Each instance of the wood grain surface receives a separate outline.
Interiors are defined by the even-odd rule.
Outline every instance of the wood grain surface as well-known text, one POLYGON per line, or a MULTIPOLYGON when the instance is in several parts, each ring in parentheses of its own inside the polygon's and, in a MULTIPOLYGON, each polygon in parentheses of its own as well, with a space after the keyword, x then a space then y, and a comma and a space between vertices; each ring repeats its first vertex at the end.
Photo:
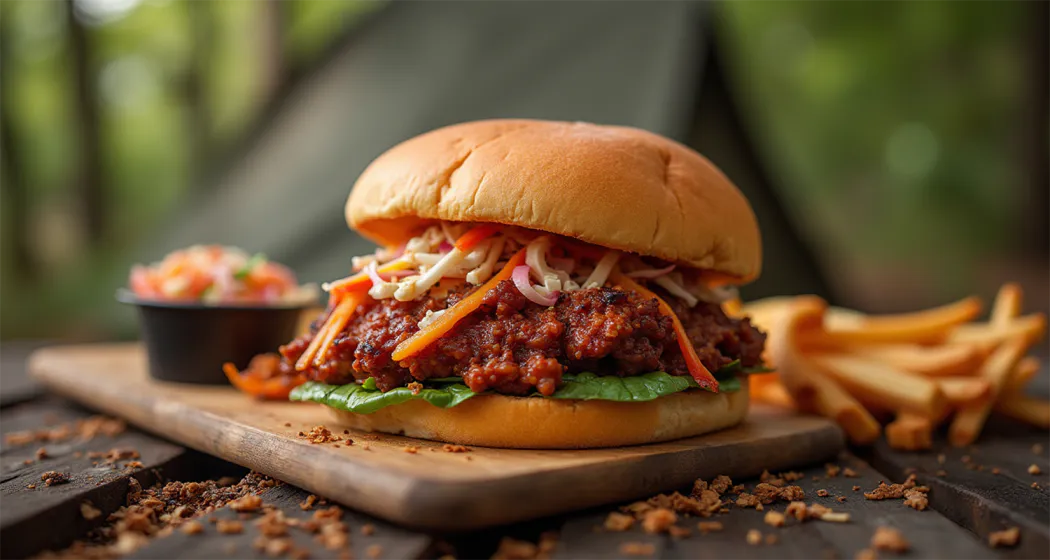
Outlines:
POLYGON ((152 381, 145 373, 145 356, 137 345, 53 347, 39 351, 29 360, 31 373, 52 390, 92 407, 121 417, 156 434, 281 479, 363 511, 412 527, 446 530, 473 529, 647 496, 656 492, 687 486, 696 478, 727 474, 738 477, 754 476, 764 468, 781 469, 817 462, 835 454, 843 444, 839 429, 823 419, 790 415, 756 408, 743 426, 706 436, 653 445, 600 450, 550 451, 477 448, 468 453, 445 453, 439 444, 389 435, 342 434, 317 405, 300 403, 261 403, 225 387, 188 386, 152 381), (340 436, 354 439, 354 444, 311 444, 297 435, 325 422, 340 436), (406 452, 407 447, 418 447, 415 453, 406 452))

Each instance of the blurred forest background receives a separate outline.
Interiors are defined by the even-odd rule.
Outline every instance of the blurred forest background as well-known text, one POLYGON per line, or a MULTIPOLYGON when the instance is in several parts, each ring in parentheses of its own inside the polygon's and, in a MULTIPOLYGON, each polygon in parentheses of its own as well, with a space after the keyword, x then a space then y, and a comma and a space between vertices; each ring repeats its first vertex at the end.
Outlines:
MULTIPOLYGON (((1031 307, 1046 308, 1048 271, 1046 140, 1048 135, 1045 7, 1033 2, 910 2, 890 10, 875 2, 745 2, 720 3, 714 10, 716 41, 746 124, 792 220, 810 242, 842 303, 876 311, 937 304, 973 291, 988 296, 1001 281, 1016 278, 1036 287, 1031 307)), ((343 43, 385 5, 379 2, 325 0, 193 1, 83 0, 60 1, 6 0, 0 3, 0 120, 2 127, 2 230, 0 246, 0 338, 127 336, 94 319, 107 307, 135 249, 184 202, 208 188, 266 122, 272 110, 334 46, 343 43)))

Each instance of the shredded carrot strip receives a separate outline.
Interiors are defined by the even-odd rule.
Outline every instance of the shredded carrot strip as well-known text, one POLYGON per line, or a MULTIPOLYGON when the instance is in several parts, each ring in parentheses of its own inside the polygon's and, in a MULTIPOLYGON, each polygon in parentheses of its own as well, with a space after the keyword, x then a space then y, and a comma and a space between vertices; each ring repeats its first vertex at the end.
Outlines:
POLYGON ((511 277, 514 268, 525 262, 526 250, 522 247, 508 262, 499 273, 493 276, 484 284, 452 307, 447 309, 436 319, 427 326, 399 344, 392 355, 393 361, 401 361, 418 353, 452 329, 456 323, 480 307, 483 297, 500 282, 511 277))
POLYGON ((349 293, 339 304, 333 312, 327 323, 328 328, 315 357, 312 363, 317 367, 321 366, 336 338, 346 326, 357 307, 366 295, 363 291, 349 293))
POLYGON ((315 334, 307 348, 296 362, 295 368, 298 372, 306 369, 313 363, 319 365, 319 361, 330 344, 346 324, 346 320, 360 301, 359 295, 363 292, 359 292, 350 295, 338 304, 315 334))
POLYGON ((684 359, 691 375, 701 387, 713 392, 718 392, 718 384, 714 377, 701 362, 679 319, 667 303, 656 294, 621 273, 617 268, 609 275, 612 281, 643 296, 656 299, 661 312, 672 320, 675 333, 684 359))
MULTIPOLYGON (((361 272, 345 278, 328 283, 329 293, 344 293, 362 287, 369 288, 372 283, 371 279, 366 272, 361 272)), ((404 260, 399 259, 378 267, 376 272, 380 273, 391 272, 410 268, 412 264, 404 260)))
POLYGON ((305 382, 306 378, 300 374, 291 378, 285 377, 265 379, 239 373, 233 363, 224 363, 223 370, 228 379, 234 387, 243 392, 259 398, 278 400, 287 400, 291 390, 305 382))
POLYGON ((454 246, 461 251, 468 252, 480 243, 500 230, 502 226, 498 224, 483 224, 473 228, 469 231, 461 236, 455 241, 454 246))

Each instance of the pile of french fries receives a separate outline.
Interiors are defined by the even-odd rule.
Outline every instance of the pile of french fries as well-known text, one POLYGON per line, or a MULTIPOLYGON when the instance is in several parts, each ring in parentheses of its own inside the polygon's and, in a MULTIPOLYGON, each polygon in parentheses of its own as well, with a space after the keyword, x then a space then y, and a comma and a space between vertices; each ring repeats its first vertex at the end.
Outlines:
POLYGON ((977 439, 991 411, 1050 430, 1050 402, 1025 395, 1025 385, 1039 369, 1039 360, 1026 354, 1044 335, 1047 320, 1043 314, 1021 315, 1022 291, 1015 283, 1001 287, 987 322, 974 322, 981 313, 981 302, 973 297, 945 306, 909 314, 874 316, 829 306, 820 297, 806 296, 764 299, 743 305, 732 302, 726 306, 729 313, 746 315, 769 334, 765 358, 776 373, 751 376, 751 399, 822 415, 837 422, 854 444, 865 445, 876 441, 884 431, 890 447, 913 450, 930 449, 935 428, 948 420, 948 440, 954 446, 967 446, 977 439))

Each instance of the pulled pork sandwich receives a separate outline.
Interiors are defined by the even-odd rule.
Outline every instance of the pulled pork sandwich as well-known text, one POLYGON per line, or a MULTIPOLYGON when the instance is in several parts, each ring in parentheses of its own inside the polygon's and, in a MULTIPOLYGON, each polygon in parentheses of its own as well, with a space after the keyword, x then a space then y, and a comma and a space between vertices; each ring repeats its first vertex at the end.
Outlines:
POLYGON ((595 124, 496 119, 446 127, 406 141, 377 158, 358 179, 345 208, 348 225, 384 248, 352 259, 354 274, 326 284, 330 305, 307 334, 280 348, 280 355, 258 356, 243 374, 228 366, 230 379, 249 392, 277 397, 289 393, 292 400, 322 402, 351 427, 464 444, 532 448, 583 448, 649 443, 697 435, 741 423, 747 411, 746 373, 760 368, 765 336, 745 318, 728 317, 720 305, 734 296, 735 285, 754 279, 760 271, 761 245, 755 217, 746 199, 722 173, 698 153, 671 140, 641 130, 595 124))

